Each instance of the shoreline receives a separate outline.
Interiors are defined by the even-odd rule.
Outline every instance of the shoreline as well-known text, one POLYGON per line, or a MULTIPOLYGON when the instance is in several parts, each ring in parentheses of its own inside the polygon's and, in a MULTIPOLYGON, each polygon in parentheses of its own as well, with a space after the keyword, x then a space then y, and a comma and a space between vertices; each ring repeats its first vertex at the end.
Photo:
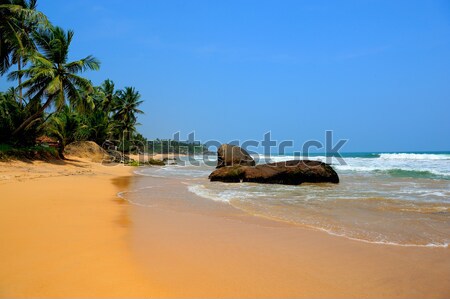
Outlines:
POLYGON ((308 228, 251 215, 227 204, 202 198, 188 191, 182 180, 142 176, 132 173, 138 168, 121 166, 109 167, 83 159, 77 158, 63 162, 0 163, 0 190, 2 194, 2 216, 0 220, 0 253, 3 265, 0 271, 0 297, 239 297, 330 297, 334 298, 375 297, 401 298, 410 297, 444 298, 450 295, 450 287, 446 280, 450 275, 450 250, 446 248, 427 248, 380 245, 351 240, 308 228), (138 206, 134 201, 135 189, 146 188, 151 204, 138 206))
POLYGON ((123 195, 134 204, 131 208, 131 214, 135 224, 132 231, 133 249, 149 275, 174 297, 255 297, 358 298, 362 297, 407 298, 415 297, 446 298, 450 293, 450 286, 447 282, 450 272, 450 252, 449 248, 429 247, 407 247, 368 243, 332 235, 322 231, 252 215, 225 203, 202 198, 186 190, 182 179, 150 177, 143 176, 134 178, 133 190, 144 188, 152 190, 140 189, 148 196, 139 197, 135 191, 123 195))

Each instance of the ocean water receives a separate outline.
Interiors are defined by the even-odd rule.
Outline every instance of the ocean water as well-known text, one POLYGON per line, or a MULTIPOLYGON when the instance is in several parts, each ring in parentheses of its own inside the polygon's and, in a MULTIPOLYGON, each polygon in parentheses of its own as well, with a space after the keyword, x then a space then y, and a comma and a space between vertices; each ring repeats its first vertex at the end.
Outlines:
MULTIPOLYGON (((447 247, 450 242, 450 152, 422 152, 418 153, 343 153, 345 164, 341 164, 337 159, 320 155, 310 156, 309 160, 317 160, 331 163, 341 179, 339 184, 304 184, 297 186, 256 184, 252 183, 231 183, 209 182, 207 178, 215 167, 202 164, 198 166, 186 166, 174 165, 162 167, 141 168, 136 172, 142 176, 175 178, 182 181, 188 191, 206 199, 225 203, 250 214, 320 230, 330 234, 364 242, 401 246, 447 247)), ((284 161, 294 159, 292 155, 280 155, 268 157, 258 157, 259 163, 284 161)))

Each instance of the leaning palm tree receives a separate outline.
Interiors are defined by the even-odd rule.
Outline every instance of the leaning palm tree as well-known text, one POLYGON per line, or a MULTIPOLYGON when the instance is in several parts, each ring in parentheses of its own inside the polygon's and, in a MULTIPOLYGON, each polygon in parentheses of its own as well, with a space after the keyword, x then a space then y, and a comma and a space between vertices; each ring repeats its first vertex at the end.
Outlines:
MULTIPOLYGON (((42 13, 36 10, 37 4, 37 0, 0 0, 0 73, 2 75, 8 71, 12 64, 17 64, 19 72, 25 63, 29 52, 33 52, 36 48, 32 38, 32 33, 36 31, 38 27, 48 28, 50 24, 46 16, 42 13)), ((19 88, 19 94, 22 98, 22 92, 19 88)), ((19 75, 19 86, 21 83, 19 75)))
POLYGON ((114 114, 113 119, 118 122, 122 132, 127 132, 126 136, 128 140, 131 133, 134 132, 134 127, 136 124, 137 118, 137 114, 143 114, 144 112, 137 107, 144 102, 139 98, 141 97, 138 91, 136 91, 134 87, 125 87, 125 89, 119 92, 117 105, 114 108, 115 113, 114 114))
POLYGON ((90 55, 82 59, 72 62, 68 62, 69 47, 73 37, 74 32, 70 30, 66 32, 61 27, 52 27, 49 29, 40 30, 32 35, 41 53, 36 52, 30 58, 31 64, 29 68, 19 71, 11 72, 8 78, 15 81, 20 75, 28 79, 19 86, 26 89, 25 96, 33 100, 39 101, 45 99, 39 111, 28 118, 12 133, 14 135, 26 128, 35 119, 39 117, 42 112, 53 104, 57 111, 63 108, 68 100, 73 107, 83 103, 91 97, 82 97, 79 90, 92 90, 92 85, 90 81, 76 74, 89 70, 99 70, 100 63, 97 59, 90 55))

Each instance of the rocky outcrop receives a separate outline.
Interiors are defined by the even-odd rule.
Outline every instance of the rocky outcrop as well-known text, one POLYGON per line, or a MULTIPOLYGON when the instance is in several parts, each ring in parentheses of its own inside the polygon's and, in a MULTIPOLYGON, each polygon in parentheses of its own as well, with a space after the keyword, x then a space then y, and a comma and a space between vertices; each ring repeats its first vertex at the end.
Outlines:
POLYGON ((90 141, 78 141, 71 143, 65 147, 64 151, 64 155, 67 156, 83 158, 87 158, 94 162, 102 162, 106 158, 108 158, 108 154, 104 149, 94 142, 90 141))
POLYGON ((104 149, 94 142, 90 141, 76 141, 66 146, 64 150, 64 155, 72 157, 87 158, 93 162, 110 163, 121 163, 128 164, 134 161, 126 155, 119 151, 114 150, 110 149, 106 150, 104 149))
POLYGON ((110 149, 106 151, 109 156, 102 162, 109 163, 121 163, 128 164, 132 162, 134 162, 134 160, 130 158, 126 155, 119 151, 110 149))
POLYGON ((291 160, 291 161, 272 163, 254 166, 246 166, 238 165, 221 167, 210 174, 209 178, 211 181, 234 182, 249 182, 273 184, 277 184, 298 185, 304 183, 320 183, 324 182, 335 183, 339 183, 339 178, 337 174, 331 166, 325 163, 319 161, 301 160, 291 160))
POLYGON ((239 166, 237 165, 246 166, 254 166, 255 162, 253 158, 249 155, 247 151, 238 146, 227 144, 222 144, 219 148, 217 152, 218 156, 217 167, 215 168, 220 168, 230 166, 239 166))

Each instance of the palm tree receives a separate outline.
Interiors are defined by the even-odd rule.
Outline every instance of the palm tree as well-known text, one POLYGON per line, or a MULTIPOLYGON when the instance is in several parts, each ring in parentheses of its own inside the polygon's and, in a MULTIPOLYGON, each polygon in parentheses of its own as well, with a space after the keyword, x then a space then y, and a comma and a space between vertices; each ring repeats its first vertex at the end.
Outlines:
POLYGON ((95 142, 100 145, 104 143, 107 140, 111 138, 114 130, 115 123, 111 122, 107 112, 100 109, 93 109, 90 113, 81 115, 82 119, 82 124, 80 128, 80 137, 84 140, 90 140, 95 142))
POLYGON ((49 136, 54 137, 58 140, 59 144, 58 151, 60 158, 64 159, 64 150, 66 145, 76 140, 80 133, 81 127, 81 118, 79 114, 72 110, 69 106, 65 106, 61 111, 51 116, 50 120, 45 126, 46 131, 49 136))
POLYGON ((119 91, 116 91, 114 82, 112 80, 106 79, 102 84, 99 89, 103 94, 104 97, 101 104, 101 108, 105 111, 109 112, 110 111, 112 107, 114 107, 117 102, 119 91))
POLYGON ((126 136, 129 141, 131 134, 135 131, 135 127, 137 120, 136 114, 143 114, 144 112, 137 107, 144 102, 139 98, 141 97, 138 91, 136 91, 134 87, 126 87, 119 92, 118 98, 118 102, 114 109, 115 112, 113 118, 117 122, 122 133, 127 132, 126 136))
POLYGON ((18 115, 20 115, 21 109, 19 102, 16 101, 16 93, 13 87, 4 92, 0 92, 0 143, 5 140, 9 139, 11 133, 14 129, 18 115))
POLYGON ((17 79, 20 75, 28 79, 19 86, 27 89, 25 95, 33 100, 46 99, 39 110, 24 121, 12 134, 15 135, 22 130, 42 113, 45 109, 54 104, 57 111, 63 108, 66 104, 66 98, 74 106, 80 105, 85 101, 90 99, 90 97, 82 97, 79 90, 92 90, 92 85, 90 81, 76 74, 89 70, 99 70, 100 63, 97 59, 90 55, 82 59, 76 61, 68 62, 69 47, 73 37, 74 32, 70 30, 66 32, 61 27, 50 27, 52 28, 39 30, 32 35, 42 54, 37 52, 30 57, 31 67, 20 71, 11 72, 8 78, 12 80, 17 79))
MULTIPOLYGON (((27 61, 27 57, 30 52, 34 52, 36 48, 31 35, 40 26, 46 27, 50 26, 49 22, 44 14, 36 10, 37 4, 37 0, 0 0, 0 75, 6 73, 12 64, 17 64, 19 72, 27 61)), ((19 100, 21 101, 23 96, 22 92, 22 88, 19 88, 19 100)), ((18 81, 20 87, 22 78, 19 74, 18 81)))
POLYGON ((41 130, 42 126, 48 116, 42 113, 30 123, 18 135, 13 135, 14 130, 29 117, 41 109, 41 103, 37 101, 22 102, 18 101, 18 95, 15 88, 11 87, 4 93, 0 92, 0 143, 6 142, 7 143, 17 143, 23 145, 33 145, 35 142, 35 138, 41 130))

